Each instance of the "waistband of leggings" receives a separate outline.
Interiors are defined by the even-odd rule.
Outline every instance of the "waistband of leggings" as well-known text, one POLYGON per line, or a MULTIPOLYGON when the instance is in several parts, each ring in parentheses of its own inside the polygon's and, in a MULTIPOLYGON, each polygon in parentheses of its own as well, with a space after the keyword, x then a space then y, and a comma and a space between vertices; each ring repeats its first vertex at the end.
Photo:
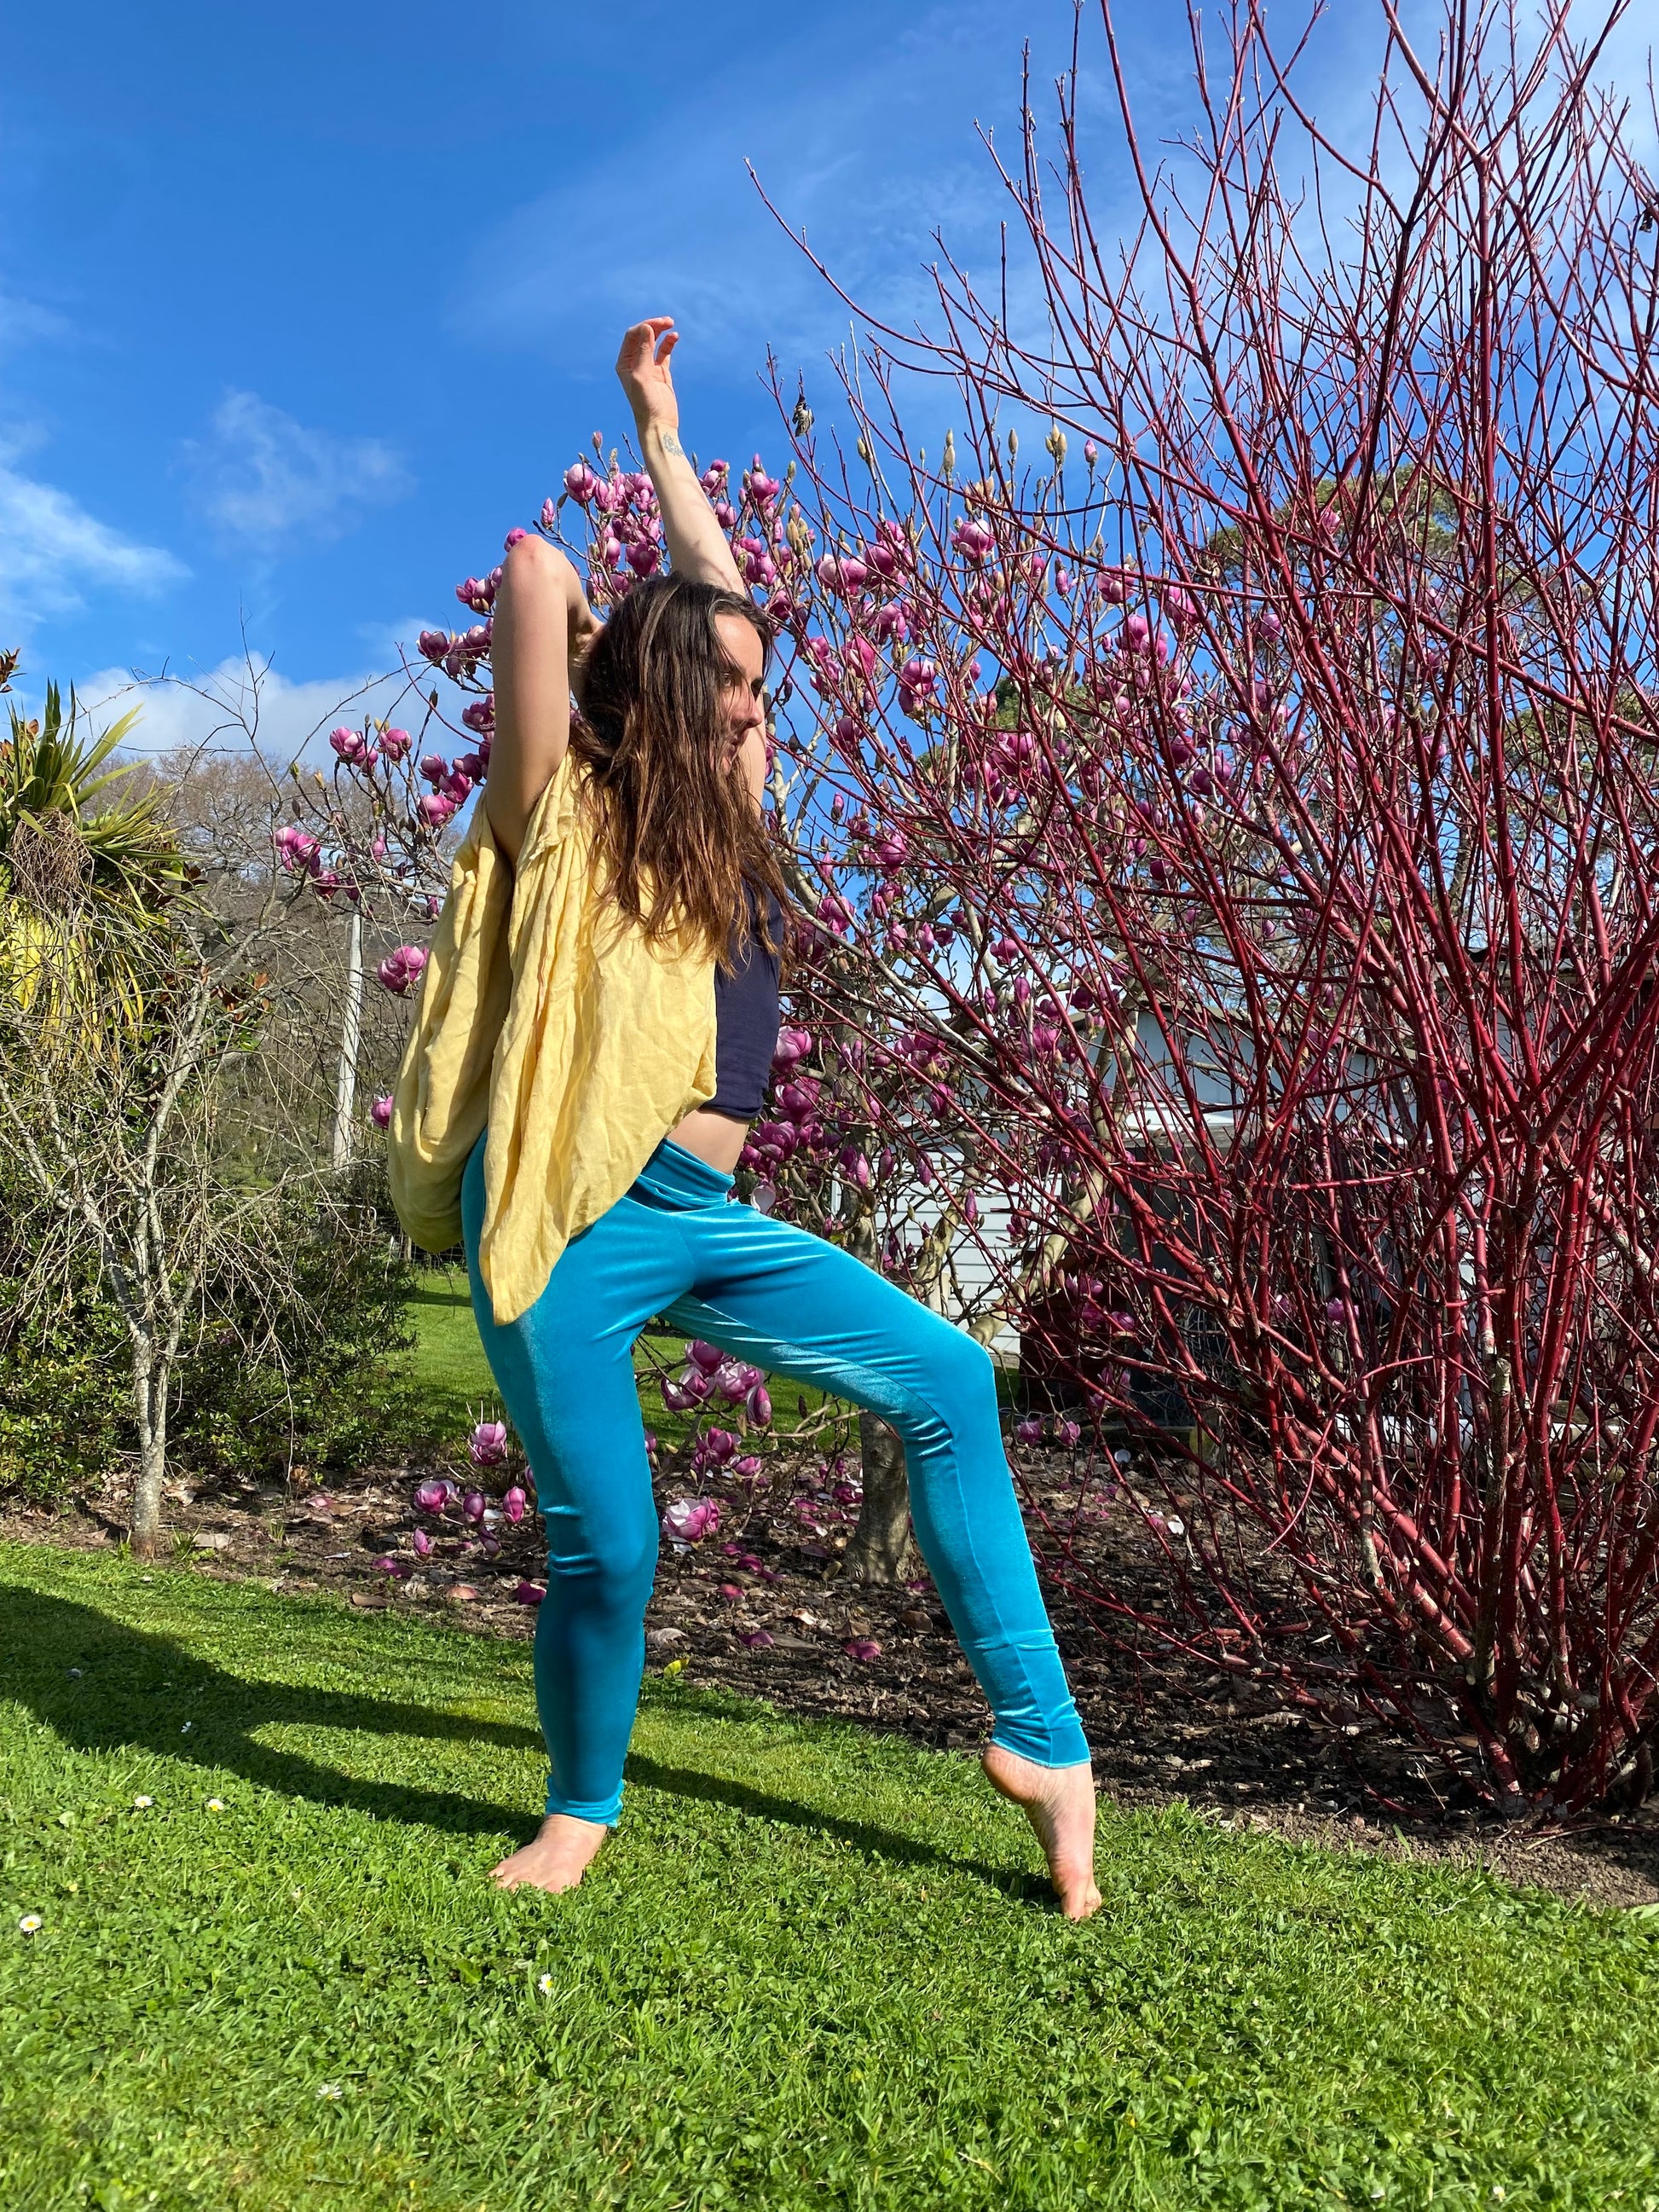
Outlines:
POLYGON ((672 1210, 686 1210, 726 1204, 735 1185, 735 1178, 713 1167, 668 1138, 664 1138, 649 1158, 629 1194, 672 1210))

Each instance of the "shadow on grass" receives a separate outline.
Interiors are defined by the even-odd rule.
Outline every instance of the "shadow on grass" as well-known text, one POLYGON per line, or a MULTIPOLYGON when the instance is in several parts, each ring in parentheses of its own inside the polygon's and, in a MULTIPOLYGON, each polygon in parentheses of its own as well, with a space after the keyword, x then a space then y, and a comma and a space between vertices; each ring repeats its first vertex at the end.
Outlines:
MULTIPOLYGON (((524 1806, 505 1806, 454 1792, 367 1779, 255 1741, 253 1730, 278 1725, 494 1745, 518 1751, 540 1748, 538 1731, 355 1692, 246 1678, 204 1660, 172 1637, 132 1627, 91 1607, 12 1583, 0 1583, 0 1697, 16 1698, 72 1750, 94 1753, 138 1749, 215 1771, 230 1770, 252 1785, 312 1802, 458 1834, 497 1837, 521 1831, 533 1816, 524 1806)), ((634 1753, 625 1771, 635 1785, 835 1838, 876 1859, 964 1873, 1012 1897, 1048 1902, 1047 1885, 1017 1869, 994 1867, 855 1819, 845 1819, 736 1781, 634 1753)))
POLYGON ((969 1859, 861 1820, 847 1819, 765 1792, 738 1781, 664 1764, 642 1754, 630 1753, 624 1770, 630 1783, 684 1798, 720 1804, 749 1816, 818 1833, 848 1844, 875 1859, 969 1875, 1009 1897, 1059 1906, 1045 1881, 1027 1872, 969 1859))

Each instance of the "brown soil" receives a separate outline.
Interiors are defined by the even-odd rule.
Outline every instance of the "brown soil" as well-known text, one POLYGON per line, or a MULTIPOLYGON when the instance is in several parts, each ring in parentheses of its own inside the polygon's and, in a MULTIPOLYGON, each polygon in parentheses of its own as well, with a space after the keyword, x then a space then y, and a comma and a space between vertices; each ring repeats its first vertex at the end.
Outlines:
MULTIPOLYGON (((1101 1790, 1121 1806, 1152 1808, 1182 1800, 1225 1823, 1340 1848, 1483 1864, 1508 1879, 1620 1908, 1659 1901, 1659 1804, 1582 1824, 1501 1823, 1479 1808, 1468 1787, 1407 1741, 1363 1717, 1339 1726, 1299 1714, 1264 1684, 1224 1678, 1175 1652, 1133 1649, 1108 1639, 1097 1611, 1045 1577, 1051 1613, 1091 1743, 1101 1790)), ((809 1468, 789 1496, 780 1485, 751 1506, 717 1481, 668 1478, 659 1496, 720 1495, 724 1521, 719 1533, 689 1548, 665 1542, 647 1629, 647 1664, 765 1698, 788 1712, 849 1718, 892 1730, 931 1747, 973 1748, 988 1732, 985 1703, 925 1577, 893 1590, 844 1580, 839 1557, 858 1509, 812 1483, 809 1468), (848 1656, 848 1644, 877 1644, 874 1655, 848 1656)), ((496 1526, 500 1555, 488 1561, 453 1528, 424 1565, 412 1557, 414 1472, 377 1470, 299 1501, 282 1490, 179 1492, 167 1504, 173 1547, 210 1576, 264 1579, 274 1591, 332 1589, 362 1607, 441 1612, 471 1632, 526 1638, 536 1611, 514 1595, 520 1582, 542 1578, 537 1522, 496 1526), (412 1571, 392 1577, 374 1563, 394 1556, 412 1571)), ((0 1536, 95 1547, 120 1541, 124 1501, 118 1486, 58 1512, 0 1508, 0 1536)), ((1159 1571, 1134 1514, 1109 1509, 1092 1534, 1121 1589, 1159 1571)), ((1044 1495, 1042 1455, 1027 1460, 1036 1486, 1033 1536, 1042 1551, 1042 1510, 1069 1514, 1074 1492, 1044 1495)))

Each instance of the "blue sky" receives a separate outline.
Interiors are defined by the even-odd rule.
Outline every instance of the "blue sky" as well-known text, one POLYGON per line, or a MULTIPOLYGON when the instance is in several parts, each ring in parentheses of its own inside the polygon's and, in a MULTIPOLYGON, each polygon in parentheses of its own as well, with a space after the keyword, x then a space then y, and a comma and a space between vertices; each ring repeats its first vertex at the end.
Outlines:
MULTIPOLYGON (((845 333, 845 313, 758 203, 744 157, 855 295, 901 320, 927 313, 934 228, 975 268, 989 271, 1001 203, 975 122, 1014 151, 1022 40, 1044 85, 1070 50, 1070 0, 842 0, 789 10, 744 0, 613 0, 602 7, 507 0, 475 16, 425 3, 64 0, 9 16, 0 177, 0 642, 24 646, 30 687, 131 668, 210 672, 248 642, 275 663, 279 720, 299 729, 426 623, 459 621, 453 581, 497 558, 504 529, 529 518, 592 428, 619 435, 625 412, 610 368, 624 322, 644 312, 674 312, 684 332, 677 365, 689 445, 736 459, 781 443, 758 374, 769 343, 827 399, 826 353, 845 333)), ((1189 58, 1180 0, 1144 0, 1118 11, 1139 101, 1155 130, 1184 107, 1189 58)), ((1340 0, 1312 80, 1338 105, 1362 92, 1376 22, 1370 0, 1340 0)), ((1126 185, 1097 80, 1091 204, 1109 222, 1126 185)), ((185 726, 160 699, 149 711, 156 741, 185 726)))

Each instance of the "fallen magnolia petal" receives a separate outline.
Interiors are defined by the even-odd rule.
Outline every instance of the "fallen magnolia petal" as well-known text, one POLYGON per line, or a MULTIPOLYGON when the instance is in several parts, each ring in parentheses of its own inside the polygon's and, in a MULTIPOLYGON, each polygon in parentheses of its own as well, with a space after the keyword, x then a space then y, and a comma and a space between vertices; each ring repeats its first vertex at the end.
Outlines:
MULTIPOLYGON (((513 1594, 516 1601, 526 1606, 539 1606, 546 1595, 545 1588, 526 1580, 521 1580, 513 1594)), ((456 1593, 459 1596, 461 1593, 459 1589, 456 1593)))
POLYGON ((878 1641, 873 1638, 866 1638, 850 1639, 842 1645, 846 1655, 857 1661, 866 1662, 880 1657, 882 1648, 878 1641))
POLYGON ((769 1632, 763 1629, 740 1634, 738 1640, 746 1648, 752 1650, 773 1648, 775 1640, 769 1632))
POLYGON ((744 1594, 741 1587, 726 1582, 719 1586, 718 1595, 722 1601, 729 1604, 741 1602, 744 1594))
POLYGON ((417 1528, 413 1533, 411 1540, 413 1549, 416 1556, 424 1560, 431 1556, 434 1547, 433 1540, 425 1529, 417 1528))

